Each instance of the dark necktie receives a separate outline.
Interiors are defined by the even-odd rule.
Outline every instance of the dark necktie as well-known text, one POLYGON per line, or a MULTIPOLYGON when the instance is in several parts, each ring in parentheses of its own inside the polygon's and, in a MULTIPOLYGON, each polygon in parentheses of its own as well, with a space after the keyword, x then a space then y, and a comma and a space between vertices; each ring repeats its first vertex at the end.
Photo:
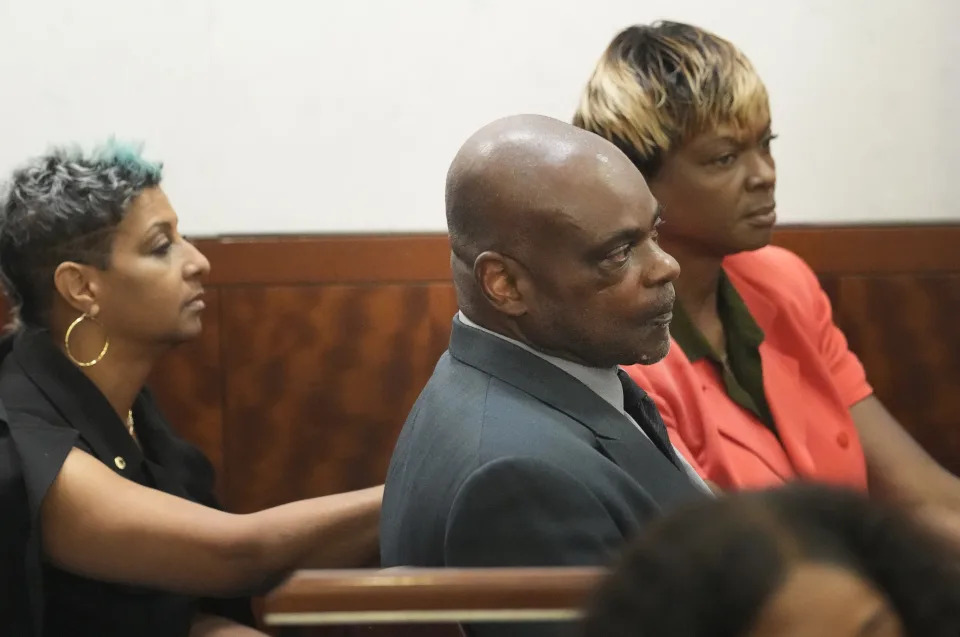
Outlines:
POLYGON ((678 457, 668 436, 665 425, 652 399, 622 370, 618 370, 618 377, 624 390, 624 409, 634 420, 658 449, 679 469, 684 470, 683 464, 678 457))

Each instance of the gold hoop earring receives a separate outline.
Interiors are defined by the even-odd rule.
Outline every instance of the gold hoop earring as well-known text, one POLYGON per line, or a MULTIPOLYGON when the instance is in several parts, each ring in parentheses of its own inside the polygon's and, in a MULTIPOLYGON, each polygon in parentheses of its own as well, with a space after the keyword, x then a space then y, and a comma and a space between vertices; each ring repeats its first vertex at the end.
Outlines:
POLYGON ((84 368, 93 366, 100 362, 106 354, 109 348, 109 338, 105 338, 105 342, 102 349, 96 358, 89 361, 83 362, 76 359, 71 351, 70 344, 70 340, 73 330, 81 323, 87 319, 98 325, 102 325, 94 317, 84 313, 72 322, 65 333, 64 342, 66 354, 70 361, 79 367, 84 368))

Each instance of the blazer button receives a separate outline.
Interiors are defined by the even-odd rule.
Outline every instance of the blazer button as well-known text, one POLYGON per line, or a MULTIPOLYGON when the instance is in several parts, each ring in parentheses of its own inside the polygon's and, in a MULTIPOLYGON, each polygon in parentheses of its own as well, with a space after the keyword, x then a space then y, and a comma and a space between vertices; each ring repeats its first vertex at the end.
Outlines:
POLYGON ((116 456, 114 460, 116 467, 121 470, 124 470, 126 466, 126 463, 123 457, 120 456, 116 456))
POLYGON ((844 449, 848 448, 850 443, 850 439, 847 432, 840 432, 837 436, 837 442, 840 447, 844 449))

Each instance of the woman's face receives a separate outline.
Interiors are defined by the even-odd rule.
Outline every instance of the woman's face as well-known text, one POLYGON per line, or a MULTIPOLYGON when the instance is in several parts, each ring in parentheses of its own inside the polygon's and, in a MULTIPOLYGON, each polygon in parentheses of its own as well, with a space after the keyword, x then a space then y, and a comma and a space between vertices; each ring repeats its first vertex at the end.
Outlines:
POLYGON ((898 617, 885 597, 869 583, 856 574, 839 566, 816 564, 801 564, 791 571, 782 585, 764 605, 746 637, 822 637, 826 635, 833 637, 904 637, 904 630, 898 617))
POLYGON ((770 129, 770 121, 765 121, 751 129, 723 126, 695 135, 665 154, 659 172, 649 182, 650 189, 664 208, 664 225, 661 233, 668 246, 681 245, 688 251, 704 255, 721 256, 762 247, 769 242, 776 218, 774 194, 776 179, 775 164, 770 147, 773 136, 770 129))
POLYGON ((161 189, 157 187, 145 190, 130 203, 127 213, 117 228, 112 247, 109 268, 91 272, 90 287, 99 310, 97 316, 110 338, 150 344, 173 345, 197 336, 202 328, 201 315, 204 308, 202 279, 208 274, 210 267, 206 258, 178 232, 178 217, 161 189))

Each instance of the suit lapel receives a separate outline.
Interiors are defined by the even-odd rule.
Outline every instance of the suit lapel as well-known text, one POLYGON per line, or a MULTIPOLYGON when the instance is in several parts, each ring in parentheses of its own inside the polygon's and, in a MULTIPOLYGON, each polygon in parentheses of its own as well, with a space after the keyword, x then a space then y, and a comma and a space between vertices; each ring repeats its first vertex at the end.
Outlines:
POLYGON ((678 480, 689 485, 689 478, 680 470, 625 416, 581 382, 549 362, 498 337, 467 326, 454 318, 449 351, 453 357, 523 391, 574 419, 596 436, 601 452, 646 488, 650 485, 653 473, 668 475, 656 488, 675 489, 678 480))
POLYGON ((650 495, 655 502, 665 503, 676 501, 678 494, 688 493, 690 497, 702 497, 703 493, 693 483, 689 476, 674 465, 643 435, 631 425, 634 433, 617 440, 598 438, 599 451, 626 473, 650 495))

